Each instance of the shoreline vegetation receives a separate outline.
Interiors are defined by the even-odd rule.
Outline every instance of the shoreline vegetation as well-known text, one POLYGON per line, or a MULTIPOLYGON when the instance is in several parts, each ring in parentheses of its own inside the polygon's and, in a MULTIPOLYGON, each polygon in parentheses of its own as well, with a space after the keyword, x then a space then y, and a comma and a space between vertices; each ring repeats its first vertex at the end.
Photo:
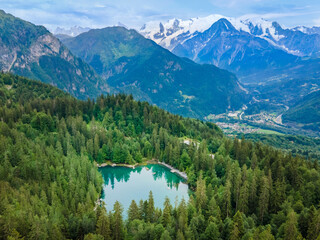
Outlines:
POLYGON ((177 175, 182 178, 186 181, 188 181, 188 178, 186 173, 184 172, 182 172, 175 168, 170 165, 155 159, 153 159, 141 163, 137 163, 133 165, 131 164, 119 164, 113 163, 110 161, 100 164, 96 163, 97 167, 100 168, 108 166, 115 167, 126 167, 134 169, 135 167, 140 166, 144 166, 148 164, 156 164, 161 165, 171 170, 169 171, 177 175))

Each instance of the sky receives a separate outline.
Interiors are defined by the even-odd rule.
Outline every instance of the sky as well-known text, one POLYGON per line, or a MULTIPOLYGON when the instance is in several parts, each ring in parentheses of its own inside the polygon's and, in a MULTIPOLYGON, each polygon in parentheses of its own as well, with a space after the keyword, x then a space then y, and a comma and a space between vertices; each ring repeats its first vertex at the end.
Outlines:
POLYGON ((257 15, 269 20, 277 21, 284 26, 288 27, 292 27, 300 25, 309 26, 320 26, 320 0, 112 0, 16 0, 0 0, 0 8, 9 13, 38 25, 43 25, 52 31, 59 27, 69 28, 73 26, 78 26, 96 28, 118 25, 119 22, 131 28, 139 29, 145 22, 158 20, 163 21, 174 18, 188 19, 194 17, 203 17, 212 14, 220 14, 229 17, 239 17, 245 15, 257 15))

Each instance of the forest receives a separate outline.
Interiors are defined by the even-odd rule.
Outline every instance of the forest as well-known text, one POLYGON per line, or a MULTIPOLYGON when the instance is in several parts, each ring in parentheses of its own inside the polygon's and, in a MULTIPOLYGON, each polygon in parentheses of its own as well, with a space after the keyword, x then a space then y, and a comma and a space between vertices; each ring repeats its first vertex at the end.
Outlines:
POLYGON ((249 133, 251 134, 239 134, 240 139, 244 135, 245 138, 251 140, 255 142, 261 142, 264 144, 272 146, 276 148, 284 150, 291 153, 293 156, 298 155, 302 156, 309 159, 320 159, 320 139, 312 137, 300 135, 278 134, 265 134, 249 133))
POLYGON ((215 124, 171 114, 145 102, 135 101, 132 96, 123 95, 101 96, 94 100, 80 101, 52 86, 14 75, 1 73, 0 79, 0 239, 194 239, 286 239, 320 239, 320 171, 318 161, 279 150, 259 142, 255 143, 244 138, 228 139, 215 124), (113 211, 108 212, 103 205, 97 204, 102 188, 102 178, 95 164, 110 161, 117 163, 141 163, 150 159, 159 159, 187 173, 189 187, 195 191, 188 201, 175 205, 167 199, 162 209, 155 209, 152 191, 147 200, 138 203, 133 201, 128 211, 128 219, 123 219, 123 207, 117 201, 113 211), (192 140, 191 144, 184 144, 184 139, 192 140))

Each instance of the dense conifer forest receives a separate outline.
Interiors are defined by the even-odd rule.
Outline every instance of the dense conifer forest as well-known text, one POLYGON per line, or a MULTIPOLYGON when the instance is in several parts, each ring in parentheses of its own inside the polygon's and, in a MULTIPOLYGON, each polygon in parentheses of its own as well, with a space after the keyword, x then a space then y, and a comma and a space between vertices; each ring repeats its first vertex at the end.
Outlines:
POLYGON ((254 143, 245 139, 232 139, 225 137, 220 129, 214 124, 186 118, 171 114, 147 103, 134 101, 132 96, 121 95, 101 96, 95 100, 80 101, 53 87, 39 82, 8 74, 0 74, 0 239, 184 239, 286 239, 319 239, 320 229, 320 172, 318 161, 304 159, 259 143, 254 143), (107 212, 104 206, 97 203, 102 189, 102 178, 95 163, 102 163, 108 160, 117 163, 141 163, 153 158, 167 163, 187 173, 189 187, 195 191, 188 202, 183 201, 175 205, 167 199, 162 210, 155 208, 152 192, 148 200, 132 203, 128 211, 128 219, 123 219, 123 207, 117 201, 112 212, 107 212), (185 143, 185 139, 189 140, 190 144, 185 143))

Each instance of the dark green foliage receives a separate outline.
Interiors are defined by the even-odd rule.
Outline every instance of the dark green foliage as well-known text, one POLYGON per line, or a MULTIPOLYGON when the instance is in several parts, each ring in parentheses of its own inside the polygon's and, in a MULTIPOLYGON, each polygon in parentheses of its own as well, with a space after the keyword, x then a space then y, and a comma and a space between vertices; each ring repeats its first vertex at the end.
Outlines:
POLYGON ((287 135, 283 135, 261 134, 245 134, 246 139, 252 140, 256 142, 261 142, 267 145, 269 145, 292 153, 292 155, 300 155, 310 159, 320 159, 320 138, 314 138, 305 136, 287 135))
POLYGON ((283 118, 284 122, 294 122, 298 124, 302 124, 304 129, 310 129, 316 131, 320 131, 320 91, 317 91, 310 94, 305 97, 294 106, 288 110, 288 111, 283 114, 283 118))
POLYGON ((177 116, 143 102, 136 102, 130 95, 100 96, 97 100, 80 101, 48 85, 7 74, 0 74, 0 212, 0 239, 110 239, 276 239, 317 239, 320 233, 320 170, 316 162, 286 153, 260 143, 254 143, 243 138, 231 140, 224 137, 221 131, 213 124, 177 116), (151 158, 158 159, 188 173, 188 185, 195 190, 188 203, 183 201, 173 206, 167 198, 162 210, 155 208, 152 192, 147 200, 138 203, 132 202, 128 212, 128 219, 122 219, 122 205, 116 203, 113 211, 107 212, 103 205, 98 204, 102 185, 102 179, 95 165, 95 160, 101 163, 108 160, 126 163, 142 162, 151 158))
POLYGON ((224 112, 228 109, 237 109, 241 107, 246 94, 241 88, 239 82, 233 74, 212 65, 203 65, 197 64, 188 59, 180 58, 159 46, 151 40, 146 39, 134 30, 128 30, 122 27, 111 27, 107 28, 91 30, 74 38, 65 39, 64 42, 70 49, 74 53, 92 66, 101 76, 107 83, 125 93, 133 95, 135 99, 144 100, 156 105, 169 111, 189 117, 197 117, 202 118, 212 113, 220 113, 224 112))

